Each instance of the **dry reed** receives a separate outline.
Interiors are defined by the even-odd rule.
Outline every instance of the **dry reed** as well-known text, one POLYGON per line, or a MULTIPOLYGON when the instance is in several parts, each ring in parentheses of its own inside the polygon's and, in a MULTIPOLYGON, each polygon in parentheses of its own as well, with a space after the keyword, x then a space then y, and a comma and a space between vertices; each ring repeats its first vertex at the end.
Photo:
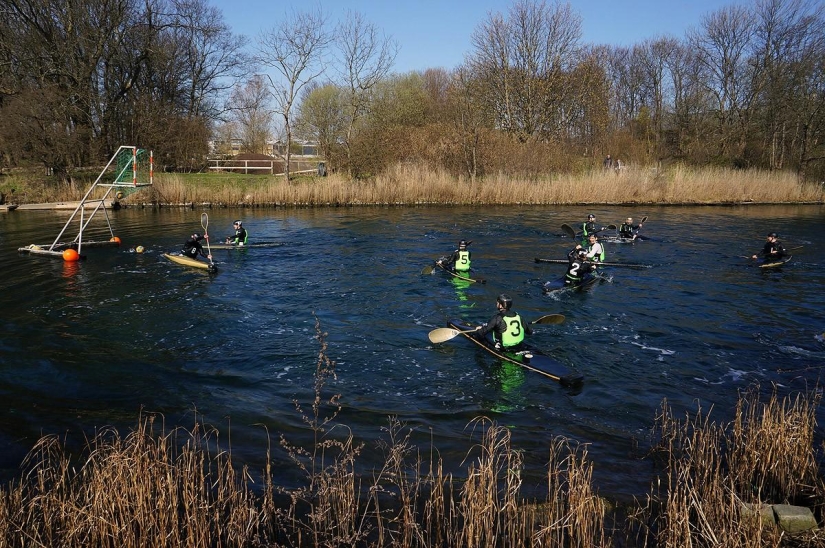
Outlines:
POLYGON ((370 180, 351 180, 335 174, 325 178, 303 176, 288 182, 282 177, 262 176, 228 176, 224 174, 187 175, 158 174, 153 187, 144 189, 125 199, 126 204, 199 204, 206 203, 228 206, 325 206, 446 204, 461 205, 484 204, 495 205, 626 204, 649 203, 663 204, 822 203, 825 199, 825 185, 800 182, 794 173, 714 168, 691 169, 676 165, 666 169, 629 167, 619 172, 598 170, 579 174, 563 173, 524 177, 496 175, 471 180, 413 164, 397 164, 370 180))
MULTIPOLYGON (((87 441, 87 449, 79 456, 71 456, 56 436, 43 437, 26 458, 22 477, 0 488, 0 546, 122 547, 163 546, 175 547, 254 546, 331 547, 352 546, 413 548, 434 546, 467 548, 525 546, 571 548, 605 548, 618 544, 605 527, 607 504, 594 491, 587 448, 560 437, 550 438, 545 501, 527 499, 521 494, 525 460, 513 446, 509 430, 482 416, 469 423, 470 439, 475 441, 461 465, 466 467, 460 477, 445 473, 442 458, 431 444, 426 458, 414 443, 416 431, 392 416, 373 455, 384 458, 368 470, 358 470, 364 447, 347 428, 337 422, 340 409, 339 395, 325 395, 336 370, 316 317, 316 330, 320 348, 314 376, 314 397, 308 405, 294 404, 314 440, 305 447, 280 437, 288 460, 276 463, 267 448, 262 485, 256 488, 247 467, 234 464, 230 452, 221 448, 219 431, 196 421, 192 429, 156 427, 158 415, 142 415, 135 430, 123 438, 114 429, 103 429, 87 441), (290 462, 303 476, 298 485, 287 488, 275 485, 275 473, 284 474, 290 462)), ((765 403, 760 401, 758 387, 740 396, 733 421, 718 424, 702 409, 679 422, 665 401, 655 422, 655 454, 663 466, 662 476, 645 503, 629 509, 623 546, 681 548, 686 546, 767 547, 824 546, 821 532, 790 538, 760 518, 760 508, 777 503, 805 503, 818 508, 825 498, 825 492, 814 447, 815 413, 821 398, 819 392, 780 399, 775 390, 765 403)))
POLYGON ((112 429, 102 430, 89 441, 82 457, 71 457, 56 437, 43 437, 28 456, 21 479, 0 488, 0 546, 122 547, 305 546, 445 547, 514 546, 605 546, 602 502, 593 493, 586 451, 573 450, 567 442, 557 438, 551 445, 549 500, 539 505, 520 496, 523 463, 520 452, 511 447, 509 430, 481 417, 471 423, 473 435, 481 439, 469 452, 466 476, 463 481, 443 472, 444 464, 432 446, 427 465, 412 441, 415 432, 393 417, 378 448, 384 454, 384 463, 367 475, 356 473, 356 462, 363 448, 346 428, 335 422, 339 408, 338 396, 324 397, 326 382, 335 376, 334 364, 326 355, 326 342, 315 319, 321 347, 315 373, 315 397, 308 408, 296 402, 296 408, 315 438, 308 448, 281 439, 292 463, 305 475, 301 486, 286 489, 275 485, 272 455, 268 449, 263 484, 256 493, 248 470, 233 465, 231 453, 220 448, 218 431, 197 422, 192 430, 155 431, 156 415, 142 415, 136 429, 124 438, 112 429))
POLYGON ((813 437, 816 424, 814 413, 820 402, 819 394, 779 399, 775 390, 766 402, 761 402, 756 388, 740 397, 734 420, 729 425, 712 422, 709 414, 700 409, 683 421, 675 420, 665 401, 656 422, 657 453, 663 457, 666 471, 657 488, 652 491, 644 508, 631 516, 637 535, 636 544, 672 548, 688 546, 782 546, 785 538, 776 526, 759 519, 761 509, 770 504, 822 501, 825 491, 818 473, 813 437))
MULTIPOLYGON (((607 170, 562 171, 550 173, 517 175, 494 173, 481 178, 456 177, 443 170, 429 168, 425 164, 400 163, 367 180, 352 180, 335 173, 327 177, 300 175, 287 182, 283 176, 218 173, 193 174, 155 173, 154 185, 125 196, 124 203, 173 205, 207 203, 226 206, 332 206, 351 205, 482 204, 499 205, 526 204, 545 205, 568 204, 644 204, 817 203, 825 202, 825 183, 800 182, 794 173, 785 171, 743 170, 710 167, 692 168, 676 165, 663 168, 628 166, 619 171, 607 170)), ((54 184, 41 176, 7 175, 0 186, 8 202, 27 203, 80 200, 97 174, 76 177, 68 183, 54 184)))

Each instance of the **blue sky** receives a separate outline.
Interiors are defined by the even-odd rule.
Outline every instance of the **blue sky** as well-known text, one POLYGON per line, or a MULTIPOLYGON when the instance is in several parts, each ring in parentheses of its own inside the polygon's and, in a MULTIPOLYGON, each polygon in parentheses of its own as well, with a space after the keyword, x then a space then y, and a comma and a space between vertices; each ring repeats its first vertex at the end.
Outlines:
MULTIPOLYGON (((263 30, 270 30, 292 9, 305 9, 309 6, 320 6, 333 22, 342 19, 347 11, 356 11, 396 40, 400 48, 393 71, 400 73, 434 67, 456 68, 470 50, 470 38, 475 28, 491 11, 506 14, 513 0, 323 0, 319 1, 265 0, 211 0, 210 4, 221 10, 227 23, 235 33, 247 35, 252 41, 263 30)), ((688 29, 698 26, 703 16, 725 6, 744 2, 709 0, 635 0, 631 1, 603 0, 570 0, 571 7, 582 17, 583 39, 585 43, 627 46, 664 35, 682 38, 688 29)))

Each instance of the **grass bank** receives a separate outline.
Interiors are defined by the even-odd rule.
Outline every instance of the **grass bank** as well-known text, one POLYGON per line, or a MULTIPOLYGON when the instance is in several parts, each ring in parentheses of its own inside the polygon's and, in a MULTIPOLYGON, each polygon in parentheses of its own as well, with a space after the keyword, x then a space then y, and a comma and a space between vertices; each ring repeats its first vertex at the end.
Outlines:
POLYGON ((314 435, 315 444, 301 448, 280 435, 283 458, 276 462, 267 447, 264 470, 250 471, 244 463, 235 462, 222 434, 202 423, 167 431, 156 415, 142 416, 133 432, 125 436, 107 428, 90 440, 84 455, 71 457, 56 437, 45 437, 32 449, 19 480, 0 487, 0 546, 226 547, 271 546, 479 547, 520 546, 579 548, 721 546, 822 546, 825 542, 818 531, 790 536, 745 509, 776 503, 803 503, 818 510, 825 502, 825 493, 814 442, 815 412, 821 399, 818 394, 781 399, 774 393, 762 402, 757 389, 741 396, 731 422, 715 422, 704 409, 679 421, 664 401, 651 438, 651 489, 647 499, 619 508, 600 497, 591 479, 595 463, 589 459, 586 445, 548 434, 545 496, 540 500, 522 495, 523 454, 512 445, 509 430, 485 418, 476 418, 467 430, 473 434, 467 454, 453 475, 435 447, 416 447, 412 442, 414 431, 391 416, 376 447, 365 447, 348 428, 337 422, 341 395, 328 395, 325 385, 335 374, 335 363, 327 357, 325 336, 316 322, 320 350, 315 371, 315 398, 303 405, 296 402, 296 411, 314 435), (383 464, 363 470, 358 461, 367 451, 383 457, 383 464), (275 477, 300 477, 290 487, 278 486, 275 477))
MULTIPOLYGON (((415 165, 398 165, 371 180, 350 180, 335 174, 324 178, 301 176, 287 183, 283 177, 221 173, 193 174, 156 174, 154 186, 124 196, 124 204, 159 204, 210 203, 231 206, 309 206, 395 204, 454 204, 459 205, 482 204, 498 205, 519 204, 698 204, 779 203, 825 203, 825 184, 799 181, 794 173, 673 166, 665 169, 628 167, 619 172, 599 170, 580 174, 556 174, 527 177, 491 176, 473 181, 415 165)), ((10 203, 28 203, 79 200, 96 176, 79 178, 71 185, 59 185, 21 174, 0 177, 0 189, 10 203)))

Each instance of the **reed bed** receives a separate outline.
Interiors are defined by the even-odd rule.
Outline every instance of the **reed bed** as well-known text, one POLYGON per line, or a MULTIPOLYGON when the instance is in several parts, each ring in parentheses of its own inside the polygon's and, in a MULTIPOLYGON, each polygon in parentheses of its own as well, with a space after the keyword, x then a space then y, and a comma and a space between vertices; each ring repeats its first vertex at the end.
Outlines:
MULTIPOLYGON (((629 166, 620 171, 598 170, 531 175, 489 174, 482 178, 455 177, 442 170, 431 169, 420 164, 402 163, 393 166, 369 180, 352 180, 336 174, 325 177, 298 176, 288 182, 281 176, 220 173, 190 174, 156 173, 153 186, 130 193, 127 189, 124 203, 169 205, 210 203, 227 206, 322 206, 442 204, 463 205, 486 204, 492 205, 641 204, 825 203, 825 184, 799 181, 794 173, 716 168, 689 168, 679 165, 662 168, 629 166)), ((19 174, 4 177, 0 182, 5 201, 17 203, 49 202, 79 200, 96 177, 96 173, 77 177, 68 183, 54 184, 40 177, 29 177, 19 174)))
POLYGON ((287 182, 283 177, 222 177, 218 174, 184 176, 173 174, 157 175, 153 188, 143 189, 125 202, 170 204, 203 203, 255 206, 322 206, 442 204, 463 205, 486 204, 493 205, 640 204, 820 203, 825 202, 825 184, 800 182, 793 173, 713 168, 691 169, 679 166, 662 169, 629 167, 619 172, 598 170, 579 174, 563 173, 522 178, 495 174, 473 180, 412 164, 398 164, 370 180, 350 180, 337 175, 321 178, 303 176, 287 182))
POLYGON ((335 377, 335 364, 327 355, 326 335, 315 318, 320 349, 315 371, 314 397, 307 405, 296 401, 294 406, 314 440, 301 446, 280 435, 278 460, 268 446, 263 469, 252 473, 247 466, 233 462, 231 451, 222 447, 220 431, 197 420, 190 430, 178 427, 168 433, 159 415, 141 414, 134 430, 124 437, 110 427, 95 433, 80 454, 71 454, 56 436, 42 437, 24 462, 21 478, 0 487, 0 546, 222 547, 261 546, 316 547, 397 547, 492 548, 521 546, 562 548, 803 547, 825 546, 825 535, 818 531, 789 537, 759 517, 760 508, 777 503, 806 504, 820 512, 825 496, 814 439, 821 392, 780 398, 775 390, 763 403, 757 387, 741 395, 731 422, 715 423, 704 409, 677 421, 665 400, 655 421, 652 460, 662 469, 646 500, 617 510, 596 494, 587 447, 562 437, 548 437, 547 484, 542 500, 522 495, 523 453, 513 446, 509 430, 482 416, 468 423, 469 450, 452 474, 436 448, 415 446, 416 431, 391 416, 372 454, 384 456, 366 471, 358 465, 366 447, 338 419, 340 394, 329 395, 326 384, 335 377), (275 477, 291 476, 289 466, 299 474, 288 486, 278 486, 275 477), (608 528, 608 518, 625 521, 608 528))
POLYGON ((194 428, 166 431, 155 415, 142 415, 135 430, 123 438, 114 429, 105 429, 90 439, 81 455, 72 457, 56 436, 43 437, 25 461, 22 478, 0 488, 0 546, 122 547, 345 546, 395 547, 608 546, 603 526, 604 505, 591 486, 592 467, 585 451, 560 438, 551 441, 547 499, 541 503, 521 497, 522 454, 512 446, 508 430, 483 417, 470 423, 471 439, 477 440, 465 457, 466 470, 459 478, 444 472, 444 464, 435 448, 429 447, 427 460, 412 442, 414 432, 392 416, 377 449, 384 457, 384 464, 373 470, 357 472, 357 461, 363 449, 349 430, 336 422, 339 395, 325 396, 325 383, 335 375, 334 364, 326 355, 325 335, 319 331, 320 351, 315 374, 315 397, 307 407, 296 402, 296 410, 314 436, 314 443, 304 448, 281 436, 280 444, 289 462, 275 462, 268 448, 261 486, 254 484, 248 468, 233 463, 231 453, 221 447, 219 431, 196 421, 194 428), (291 462, 304 477, 299 486, 277 487, 273 474, 291 462))
POLYGON ((821 400, 819 392, 780 399, 774 389, 767 402, 761 402, 756 388, 740 397, 734 419, 729 423, 716 423, 702 409, 680 421, 675 418, 665 402, 656 421, 657 453, 664 465, 664 473, 646 501, 629 521, 637 525, 635 545, 674 548, 689 546, 824 546, 825 538, 818 531, 789 540, 774 524, 760 519, 760 511, 770 504, 809 504, 818 510, 825 496, 825 489, 818 471, 818 460, 813 441, 816 424, 814 413, 821 400))

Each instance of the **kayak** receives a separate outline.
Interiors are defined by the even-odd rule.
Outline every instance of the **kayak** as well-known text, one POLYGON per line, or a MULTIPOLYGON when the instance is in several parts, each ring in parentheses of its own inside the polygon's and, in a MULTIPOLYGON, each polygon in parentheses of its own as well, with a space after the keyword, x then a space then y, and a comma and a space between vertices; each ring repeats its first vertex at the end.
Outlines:
POLYGON ((242 246, 231 244, 221 243, 213 244, 209 244, 209 248, 214 249, 237 249, 256 248, 275 247, 283 245, 282 243, 270 242, 263 242, 259 243, 249 244, 242 246))
POLYGON ((776 268, 780 267, 789 262, 792 258, 792 256, 784 257, 778 261, 770 262, 762 262, 758 264, 759 268, 767 269, 776 268))
POLYGON ((646 239, 644 237, 638 236, 635 238, 629 238, 618 236, 606 236, 599 239, 603 242, 614 244, 632 244, 639 241, 643 241, 646 239))
POLYGON ((543 294, 549 294, 564 290, 584 290, 593 286, 601 280, 601 277, 597 274, 587 272, 577 284, 565 284, 566 279, 565 275, 555 280, 546 282, 543 286, 543 294))
POLYGON ((485 338, 478 338, 472 333, 465 333, 476 327, 459 319, 454 319, 449 322, 450 327, 462 332, 461 334, 474 343, 501 360, 518 365, 528 370, 541 374, 558 382, 563 386, 572 387, 581 385, 583 381, 583 376, 573 371, 560 362, 548 356, 534 346, 524 343, 520 346, 521 350, 517 352, 509 352, 505 350, 497 349, 490 333, 485 338))
POLYGON ((206 270, 211 273, 217 273, 217 267, 214 263, 210 263, 191 258, 181 255, 163 254, 164 257, 173 262, 182 265, 206 270))
POLYGON ((468 281, 469 282, 486 283, 486 279, 479 277, 475 276, 469 277, 445 266, 437 261, 436 260, 435 266, 443 270, 448 273, 452 276, 460 280, 468 281))

